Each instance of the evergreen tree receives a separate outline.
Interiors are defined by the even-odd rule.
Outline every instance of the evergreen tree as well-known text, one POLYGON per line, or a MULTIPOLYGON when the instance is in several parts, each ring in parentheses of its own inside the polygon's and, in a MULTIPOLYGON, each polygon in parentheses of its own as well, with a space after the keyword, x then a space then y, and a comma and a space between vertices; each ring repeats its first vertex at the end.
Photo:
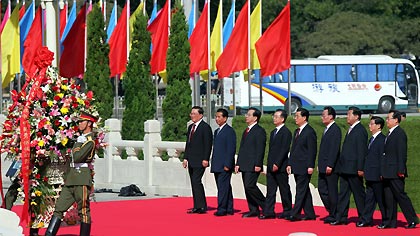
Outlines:
POLYGON ((110 74, 109 63, 109 47, 106 43, 107 35, 105 30, 104 19, 100 8, 97 4, 93 4, 92 11, 89 13, 87 23, 87 50, 86 71, 84 75, 84 79, 88 86, 88 89, 93 91, 98 112, 101 118, 105 120, 111 117, 113 110, 113 90, 109 78, 110 74))
POLYGON ((166 90, 166 97, 162 104, 164 123, 162 131, 162 139, 170 141, 185 141, 186 127, 189 117, 188 115, 190 111, 192 102, 191 93, 191 88, 189 82, 189 70, 190 58, 189 60, 190 47, 188 39, 188 31, 183 9, 178 0, 177 1, 172 19, 171 24, 171 31, 169 41, 169 47, 167 55, 167 64, 168 82, 166 90))
POLYGON ((124 102, 125 108, 122 123, 122 138, 125 140, 143 140, 144 136, 144 122, 149 119, 153 119, 156 111, 155 96, 155 88, 152 82, 150 74, 150 44, 151 40, 149 32, 146 30, 147 24, 147 17, 142 14, 138 15, 134 24, 134 27, 132 39, 132 45, 129 57, 129 61, 124 79, 122 81, 125 93, 124 102))

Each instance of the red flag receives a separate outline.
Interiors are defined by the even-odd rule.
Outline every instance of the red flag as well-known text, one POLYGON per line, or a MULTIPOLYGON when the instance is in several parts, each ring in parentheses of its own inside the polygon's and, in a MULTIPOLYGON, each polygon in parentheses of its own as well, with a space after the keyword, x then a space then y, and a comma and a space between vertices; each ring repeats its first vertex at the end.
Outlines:
POLYGON ((64 50, 61 56, 59 70, 61 76, 68 78, 76 77, 84 73, 85 59, 85 39, 86 17, 86 5, 85 3, 79 12, 73 25, 63 43, 64 50))
POLYGON ((151 75, 165 70, 166 68, 166 56, 169 43, 169 19, 168 15, 169 9, 168 1, 167 0, 160 13, 153 21, 148 27, 148 31, 151 33, 152 43, 152 51, 150 63, 151 69, 151 75))
POLYGON ((67 22, 68 6, 68 5, 69 4, 65 3, 64 8, 60 10, 60 17, 59 15, 60 21, 60 36, 59 38, 61 39, 63 33, 67 22))
POLYGON ((110 77, 113 77, 126 71, 127 59, 127 29, 128 25, 127 14, 128 5, 127 2, 122 11, 119 19, 109 40, 110 53, 109 54, 110 77))
POLYGON ((22 60, 22 66, 27 75, 32 78, 36 72, 37 67, 36 67, 35 63, 32 63, 34 58, 38 50, 38 49, 42 47, 42 12, 41 7, 38 7, 36 14, 30 29, 28 32, 26 39, 24 43, 24 52, 22 60))
POLYGON ((261 68, 261 76, 268 76, 285 70, 290 68, 291 58, 290 35, 290 1, 287 4, 279 15, 267 29, 259 40, 255 44, 258 57, 260 62, 261 68))
POLYGON ((25 13, 26 12, 25 5, 22 5, 19 11, 19 20, 21 20, 25 13))
POLYGON ((191 49, 190 52, 190 73, 199 72, 203 70, 208 70, 209 66, 208 61, 208 8, 208 2, 206 2, 201 15, 191 35, 189 40, 191 49))
POLYGON ((219 78, 228 77, 231 73, 243 70, 248 68, 249 64, 249 56, 248 58, 249 50, 248 40, 249 34, 249 28, 248 21, 249 15, 248 11, 249 5, 249 1, 247 1, 239 14, 231 35, 227 44, 219 58, 216 63, 219 78))

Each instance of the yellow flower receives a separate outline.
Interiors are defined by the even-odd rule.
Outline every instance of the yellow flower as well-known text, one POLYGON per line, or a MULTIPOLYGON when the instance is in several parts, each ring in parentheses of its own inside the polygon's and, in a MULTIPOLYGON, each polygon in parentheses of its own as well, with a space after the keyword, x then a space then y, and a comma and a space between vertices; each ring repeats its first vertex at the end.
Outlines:
POLYGON ((48 100, 47 103, 49 107, 52 107, 54 104, 52 100, 48 100))
POLYGON ((68 113, 69 111, 70 110, 66 107, 62 107, 60 110, 60 112, 64 115, 68 113))
POLYGON ((84 100, 80 98, 77 98, 77 101, 80 105, 84 105, 84 100))
POLYGON ((67 142, 68 142, 68 138, 65 138, 61 140, 61 144, 64 146, 66 146, 67 142))
POLYGON ((65 91, 69 90, 68 89, 67 85, 61 85, 61 89, 65 91))
POLYGON ((37 228, 43 228, 44 226, 44 221, 43 223, 42 221, 38 223, 37 228))
POLYGON ((44 142, 45 141, 41 140, 38 142, 38 146, 42 147, 43 145, 44 147, 44 142))
POLYGON ((63 98, 64 96, 64 94, 62 93, 58 93, 57 96, 60 96, 58 97, 63 98))
POLYGON ((36 207, 37 203, 33 201, 32 200, 31 205, 35 205, 36 207))
POLYGON ((38 190, 36 190, 35 193, 36 196, 41 196, 42 194, 42 192, 38 190))
POLYGON ((17 189, 18 192, 22 192, 22 189, 20 188, 17 189))

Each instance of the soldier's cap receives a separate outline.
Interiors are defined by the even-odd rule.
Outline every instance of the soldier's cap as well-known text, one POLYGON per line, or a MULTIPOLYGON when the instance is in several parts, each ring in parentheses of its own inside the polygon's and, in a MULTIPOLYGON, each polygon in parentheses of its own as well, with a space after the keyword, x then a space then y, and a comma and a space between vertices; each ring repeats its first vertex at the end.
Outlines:
POLYGON ((98 121, 98 117, 95 116, 86 112, 82 111, 78 119, 79 122, 83 121, 87 121, 96 122, 98 121))

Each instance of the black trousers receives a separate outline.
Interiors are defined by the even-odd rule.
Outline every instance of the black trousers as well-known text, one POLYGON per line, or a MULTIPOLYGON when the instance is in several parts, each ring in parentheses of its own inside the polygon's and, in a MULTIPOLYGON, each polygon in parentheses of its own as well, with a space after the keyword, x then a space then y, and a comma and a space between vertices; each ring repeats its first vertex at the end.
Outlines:
POLYGON ((380 181, 366 181, 366 188, 365 205, 365 209, 363 213, 363 221, 367 223, 373 223, 373 215, 376 208, 377 203, 381 212, 382 220, 382 222, 386 221, 386 216, 385 211, 384 200, 383 202, 384 194, 383 183, 380 181))
POLYGON ((350 199, 350 195, 352 192, 355 201, 358 213, 359 220, 362 220, 363 211, 365 207, 365 189, 363 183, 363 177, 359 177, 358 175, 343 174, 339 174, 340 192, 339 190, 338 200, 337 211, 335 219, 341 222, 347 222, 348 214, 350 199))
POLYGON ((233 213, 233 196, 232 191, 231 180, 232 172, 228 171, 230 172, 218 172, 214 173, 216 183, 218 191, 217 195, 218 199, 218 203, 217 212, 224 214, 225 213, 233 213))
POLYGON ((326 175, 326 173, 319 173, 318 178, 318 191, 320 195, 320 197, 324 205, 324 206, 329 213, 329 217, 331 218, 335 218, 336 210, 337 210, 338 192, 338 174, 334 173, 330 175, 326 175))
POLYGON ((192 189, 193 199, 194 208, 197 209, 201 208, 205 210, 207 210, 207 206, 205 194, 204 187, 202 183, 202 177, 204 174, 205 168, 203 167, 199 167, 191 168, 193 167, 188 167, 188 168, 190 179, 192 189))
POLYGON ((276 171, 278 172, 267 172, 266 179, 267 177, 267 189, 265 205, 264 212, 263 210, 264 215, 275 215, 274 207, 275 208, 277 188, 279 188, 281 200, 282 201, 283 211, 282 216, 289 216, 292 208, 292 196, 289 184, 288 182, 289 180, 288 174, 285 172, 276 171))
POLYGON ((316 217, 313 205, 311 192, 310 191, 309 184, 311 177, 312 176, 308 174, 300 175, 294 174, 295 179, 296 183, 296 190, 295 203, 291 211, 291 216, 298 217, 303 209, 305 216, 310 218, 314 218, 316 217))
POLYGON ((398 203, 408 223, 413 223, 411 222, 419 223, 419 220, 415 212, 414 208, 410 199, 405 191, 405 178, 398 178, 396 179, 384 179, 383 184, 384 185, 385 205, 387 221, 383 223, 392 227, 396 227, 397 219, 397 203, 398 203))
POLYGON ((244 186, 245 193, 249 209, 250 212, 255 213, 260 213, 260 207, 262 211, 265 207, 265 198, 261 191, 260 190, 257 185, 257 181, 260 173, 254 172, 242 172, 242 178, 244 186))

